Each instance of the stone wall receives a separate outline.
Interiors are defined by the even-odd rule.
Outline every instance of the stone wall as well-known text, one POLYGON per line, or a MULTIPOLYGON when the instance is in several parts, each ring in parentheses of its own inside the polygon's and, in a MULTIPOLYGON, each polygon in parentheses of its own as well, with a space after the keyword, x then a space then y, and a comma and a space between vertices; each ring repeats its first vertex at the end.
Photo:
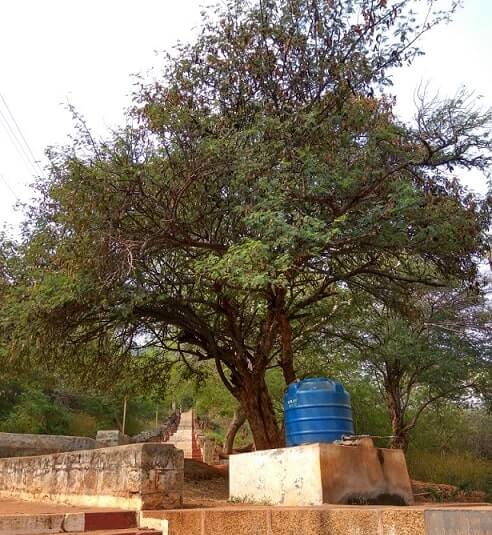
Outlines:
POLYGON ((37 456, 0 459, 0 496, 16 497, 23 499, 87 506, 115 507, 135 510, 176 508, 182 505, 184 466, 183 452, 170 445, 151 443, 140 444, 37 456))
POLYGON ((9 433, 0 433, 0 458, 9 457, 16 457, 38 455, 71 451, 92 449, 96 447, 96 442, 93 438, 56 435, 24 434, 9 433))
POLYGON ((130 437, 129 437, 118 430, 99 430, 96 435, 96 439, 97 447, 111 447, 123 445, 126 445, 130 443, 130 437))
POLYGON ((162 424, 155 428, 140 433, 131 437, 129 441, 132 443, 151 442, 166 442, 169 438, 176 430, 179 423, 180 413, 175 410, 162 424))

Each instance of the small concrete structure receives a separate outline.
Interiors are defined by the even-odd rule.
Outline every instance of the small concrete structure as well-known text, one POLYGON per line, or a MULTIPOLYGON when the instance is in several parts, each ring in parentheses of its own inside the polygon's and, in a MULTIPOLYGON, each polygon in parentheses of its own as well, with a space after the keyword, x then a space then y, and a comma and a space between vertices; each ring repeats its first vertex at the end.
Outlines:
POLYGON ((95 439, 84 437, 53 435, 10 433, 6 433, 0 432, 0 458, 39 455, 62 452, 92 449, 97 447, 95 439))
POLYGON ((229 458, 230 482, 230 500, 254 503, 293 506, 301 506, 331 504, 378 504, 411 505, 414 501, 404 455, 402 450, 318 443, 287 448, 267 450, 234 455, 229 458))
POLYGON ((116 507, 135 510, 176 508, 182 505, 184 470, 183 452, 169 445, 150 443, 79 451, 31 457, 23 457, 0 459, 0 496, 39 501, 70 504, 80 506, 116 507))
POLYGON ((219 462, 219 458, 215 447, 215 443, 207 438, 204 434, 196 436, 202 453, 203 462, 207 464, 215 464, 219 462))

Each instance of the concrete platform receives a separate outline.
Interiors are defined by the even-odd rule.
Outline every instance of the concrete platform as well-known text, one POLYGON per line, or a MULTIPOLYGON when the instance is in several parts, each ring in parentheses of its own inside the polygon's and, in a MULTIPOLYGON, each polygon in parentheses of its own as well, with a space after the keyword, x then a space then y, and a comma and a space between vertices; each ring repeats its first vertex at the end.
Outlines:
POLYGON ((393 505, 414 505, 414 499, 403 450, 394 449, 374 448, 371 441, 368 445, 354 446, 320 443, 245 453, 234 455, 229 458, 229 479, 230 499, 246 503, 291 506, 306 506, 328 504, 342 504, 365 505, 370 504, 393 505))
POLYGON ((401 507, 373 506, 268 507, 264 506, 234 506, 223 508, 184 510, 148 511, 141 512, 141 525, 160 530, 169 535, 492 535, 492 505, 477 506, 451 505, 446 507, 436 506, 401 507))

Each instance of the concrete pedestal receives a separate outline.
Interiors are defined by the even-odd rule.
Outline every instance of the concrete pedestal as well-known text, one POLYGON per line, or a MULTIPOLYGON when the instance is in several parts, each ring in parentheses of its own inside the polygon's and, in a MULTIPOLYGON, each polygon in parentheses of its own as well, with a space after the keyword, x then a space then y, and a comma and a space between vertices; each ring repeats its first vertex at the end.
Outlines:
POLYGON ((401 450, 385 449, 361 446, 349 446, 319 443, 294 447, 261 451, 234 455, 229 458, 230 472, 230 500, 277 505, 302 506, 328 504, 381 504, 410 505, 414 502, 404 454, 401 450))

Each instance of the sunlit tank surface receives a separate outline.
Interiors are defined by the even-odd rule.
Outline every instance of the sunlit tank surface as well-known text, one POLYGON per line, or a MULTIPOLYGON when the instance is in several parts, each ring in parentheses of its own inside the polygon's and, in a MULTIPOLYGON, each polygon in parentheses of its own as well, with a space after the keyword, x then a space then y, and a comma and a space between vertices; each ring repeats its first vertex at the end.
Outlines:
POLYGON ((329 443, 341 439, 343 435, 349 435, 354 434, 350 396, 342 384, 324 377, 316 377, 293 383, 289 385, 284 397, 285 423, 286 445, 291 446, 320 442, 329 443))

